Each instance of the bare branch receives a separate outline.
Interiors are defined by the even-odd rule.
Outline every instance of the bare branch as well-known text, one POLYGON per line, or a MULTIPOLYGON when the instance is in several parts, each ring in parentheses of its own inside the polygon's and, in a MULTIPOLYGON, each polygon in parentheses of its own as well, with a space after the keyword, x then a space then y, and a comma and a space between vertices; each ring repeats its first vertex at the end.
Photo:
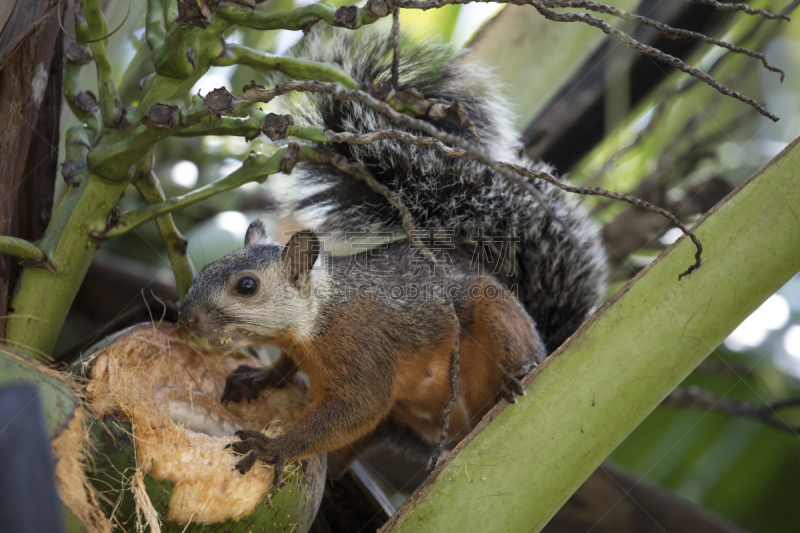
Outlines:
POLYGON ((351 142, 363 144, 389 138, 420 146, 436 148, 447 156, 472 159, 480 162, 502 175, 511 183, 532 194, 550 217, 564 228, 570 239, 574 237, 567 227, 544 201, 539 190, 521 176, 531 179, 542 179, 567 192, 585 195, 601 196, 625 202, 658 213, 667 218, 687 235, 696 246, 695 263, 680 275, 679 280, 701 266, 702 245, 695 235, 673 215, 667 211, 635 197, 595 187, 576 187, 565 184, 550 174, 531 170, 521 166, 496 161, 462 137, 441 131, 428 122, 398 112, 387 103, 380 100, 361 90, 344 91, 337 83, 309 81, 288 81, 269 89, 253 84, 245 87, 241 99, 231 99, 231 105, 244 103, 251 105, 260 102, 268 102, 278 96, 292 91, 325 93, 341 100, 358 101, 387 116, 394 122, 402 126, 427 133, 434 139, 421 138, 405 132, 392 130, 375 132, 359 137, 349 133, 334 134, 317 127, 299 128, 293 124, 288 124, 273 140, 284 137, 289 134, 317 142, 324 141, 351 142), (448 147, 445 143, 457 146, 459 150, 448 147))
POLYGON ((660 60, 671 65, 689 75, 699 79, 723 94, 737 99, 752 106, 763 115, 776 122, 780 119, 769 112, 758 102, 736 91, 729 89, 718 82, 712 77, 706 73, 685 63, 679 59, 648 45, 639 42, 602 20, 584 13, 572 13, 560 14, 549 10, 543 4, 536 0, 531 0, 531 4, 548 20, 563 22, 581 22, 597 28, 609 35, 616 38, 630 48, 660 60))
POLYGON ((728 399, 717 396, 696 386, 692 386, 688 388, 675 390, 662 401, 662 406, 687 409, 695 408, 715 411, 725 415, 746 418, 751 418, 762 422, 774 428, 796 434, 800 431, 800 426, 793 426, 784 421, 780 416, 778 412, 783 410, 800 407, 800 398, 784 400, 769 404, 755 404, 746 400, 736 399, 728 399))
POLYGON ((759 59, 767 70, 780 74, 782 82, 785 75, 784 71, 770 64, 765 55, 706 35, 698 32, 672 27, 668 25, 643 16, 633 14, 611 6, 594 2, 589 0, 541 0, 541 4, 551 8, 561 8, 566 7, 586 9, 592 11, 608 14, 635 23, 652 27, 671 37, 693 39, 720 47, 736 53, 759 59))
MULTIPOLYGON (((657 104, 652 107, 652 114, 645 128, 638 132, 634 140, 611 155, 607 157, 601 168, 584 181, 589 186, 600 183, 613 162, 617 161, 641 145, 645 138, 651 135, 665 115, 668 107, 674 100, 699 83, 699 79, 690 77, 682 80, 674 87, 660 96, 657 104)), ((721 103, 717 97, 722 97, 721 93, 715 93, 716 98, 712 96, 709 104, 687 122, 678 134, 672 135, 673 141, 663 150, 658 158, 655 175, 658 175, 661 168, 675 169, 673 162, 677 160, 686 160, 685 153, 674 154, 677 145, 686 140, 686 135, 699 131, 700 119, 711 119, 713 112, 721 103)), ((753 71, 753 63, 748 63, 736 75, 724 80, 722 85, 733 86, 743 82, 753 71)), ((762 18, 739 41, 746 42, 753 38, 764 23, 773 22, 762 18)), ((706 71, 710 76, 722 65, 725 59, 731 56, 731 52, 726 52, 714 61, 706 71)), ((712 135, 692 144, 691 152, 696 151, 699 146, 708 144, 716 136, 712 135)), ((765 33, 752 48, 756 50, 761 50, 771 36, 765 33)), ((795 0, 781 12, 790 13, 800 4, 800 0, 795 0)), ((593 216, 606 208, 611 203, 603 203, 592 210, 593 216)), ((745 112, 729 123, 736 124, 753 108, 745 108, 745 112)), ((679 175, 686 175, 689 173, 681 171, 679 175)))
POLYGON ((688 0, 692 2, 712 6, 717 9, 728 11, 741 11, 751 15, 757 15, 769 19, 780 19, 790 21, 789 17, 786 13, 775 14, 765 10, 752 8, 746 4, 742 3, 725 3, 714 0, 688 0))
MULTIPOLYGON (((688 65, 678 58, 665 53, 651 46, 641 43, 603 20, 584 13, 556 13, 547 7, 569 7, 574 5, 614 15, 623 18, 627 16, 635 18, 625 19, 644 23, 631 14, 622 15, 621 11, 606 5, 596 4, 587 0, 510 0, 506 3, 517 5, 531 5, 548 20, 559 22, 581 22, 599 29, 608 35, 618 40, 630 48, 669 64, 685 73, 702 81, 723 94, 737 99, 752 106, 763 115, 777 122, 778 117, 770 113, 758 102, 736 91, 729 89, 701 70, 688 65)), ((424 10, 441 7, 445 5, 470 3, 475 0, 391 0, 390 5, 394 7, 424 10)), ((737 48, 737 53, 743 53, 767 62, 759 56, 729 44, 712 43, 730 50, 737 48)), ((648 20, 647 24, 657 28, 670 28, 671 32, 685 32, 642 17, 642 20, 648 20)), ((785 15, 774 15, 769 18, 786 18, 785 15)), ((709 43, 711 38, 703 36, 702 40, 709 43)), ((776 69, 769 64, 770 71, 776 69)), ((705 3, 714 0, 701 0, 705 3)), ((688 37, 690 32, 682 35, 688 37)))
MULTIPOLYGON (((396 7, 408 9, 417 9, 424 10, 440 8, 452 4, 464 4, 486 2, 492 2, 495 0, 388 0, 387 4, 391 7, 396 7)), ((721 3, 714 0, 688 0, 693 2, 705 4, 713 6, 721 10, 736 11, 743 11, 749 14, 761 16, 768 19, 777 19, 790 20, 786 13, 775 14, 765 10, 751 8, 745 4, 731 4, 721 3)), ((520 5, 527 5, 532 4, 534 0, 510 0, 502 3, 520 5)), ((559 2, 559 7, 569 7, 559 2)))

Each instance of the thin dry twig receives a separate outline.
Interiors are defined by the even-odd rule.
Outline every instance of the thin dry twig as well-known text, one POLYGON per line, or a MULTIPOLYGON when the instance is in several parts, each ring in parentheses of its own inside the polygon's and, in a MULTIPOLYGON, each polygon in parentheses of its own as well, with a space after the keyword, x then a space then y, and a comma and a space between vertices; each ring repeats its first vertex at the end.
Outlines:
MULTIPOLYGON (((790 13, 800 5, 800 0, 794 0, 782 10, 781 13, 770 17, 760 19, 748 32, 739 39, 739 42, 744 43, 748 41, 757 34, 764 24, 776 19, 782 19, 789 20, 788 14, 790 13)), ((691 88, 700 81, 696 78, 690 78, 665 95, 665 98, 670 98, 675 95, 685 92, 691 88)), ((705 73, 712 75, 731 54, 725 53, 715 60, 705 73)), ((753 46, 754 51, 760 49, 771 39, 772 35, 770 35, 753 46)), ((729 80, 723 84, 734 84, 729 80)))
POLYGON ((724 3, 713 0, 688 0, 695 3, 708 5, 720 10, 733 11, 741 11, 751 15, 755 15, 770 19, 782 19, 787 21, 791 20, 786 13, 775 14, 765 10, 753 8, 743 3, 724 3))
MULTIPOLYGON (((702 81, 723 94, 737 99, 755 108, 763 115, 774 121, 779 121, 778 117, 770 113, 758 102, 736 91, 729 89, 701 70, 688 65, 678 58, 635 40, 626 33, 612 26, 603 20, 584 13, 556 13, 547 7, 559 8, 577 6, 614 15, 622 18, 631 17, 627 19, 642 23, 647 20, 647 24, 662 30, 674 35, 687 30, 679 30, 645 18, 638 20, 635 15, 627 14, 608 5, 579 0, 509 0, 505 3, 517 5, 531 5, 548 20, 559 22, 581 22, 597 28, 631 48, 639 52, 669 64, 685 73, 702 81)), ((470 3, 477 0, 390 0, 389 4, 393 7, 424 10, 442 7, 446 5, 470 3)), ((731 50, 736 47, 738 53, 742 53, 767 61, 759 56, 729 44, 722 41, 714 42, 704 35, 703 40, 731 50)), ((751 10, 756 14, 769 18, 789 18, 785 14, 777 15, 761 10, 751 10)), ((707 4, 715 0, 697 0, 707 4)), ((688 37, 692 32, 682 34, 688 37)), ((714 2, 712 5, 725 5, 714 2)), ((691 38, 700 38, 698 34, 691 38)), ((769 65, 770 71, 775 68, 769 65)))
MULTIPOLYGON (((696 142, 691 142, 691 148, 685 153, 676 153, 676 149, 690 136, 695 136, 701 125, 711 119, 715 111, 722 103, 720 99, 723 95, 716 92, 707 105, 687 121, 678 133, 672 136, 673 140, 662 150, 650 178, 661 179, 664 174, 661 169, 671 170, 675 175, 686 177, 690 172, 676 171, 679 167, 673 163, 677 161, 687 161, 688 155, 717 140, 718 135, 728 135, 725 131, 721 130, 696 142)), ((666 92, 652 109, 652 114, 646 126, 639 132, 631 143, 619 149, 612 155, 607 157, 602 166, 589 178, 584 181, 585 185, 590 186, 599 183, 609 170, 612 164, 641 145, 647 137, 651 135, 660 122, 665 117, 668 106, 679 96, 699 82, 696 78, 689 78, 685 82, 666 92)), ((753 71, 753 64, 748 64, 735 76, 724 81, 723 85, 736 85, 747 77, 753 71)), ((708 70, 709 74, 719 66, 724 58, 729 57, 729 51, 715 61, 708 70)), ((594 208, 591 213, 594 216, 606 209, 611 203, 605 203, 594 208)), ((740 119, 754 109, 747 107, 735 120, 731 120, 730 124, 738 124, 740 119)), ((671 180, 661 180, 668 184, 671 180)))
MULTIPOLYGON (((401 216, 403 230, 412 245, 418 249, 431 267, 434 273, 443 283, 443 288, 447 281, 441 268, 437 268, 437 261, 435 256, 418 237, 419 233, 415 228, 410 210, 390 189, 376 180, 366 168, 359 164, 348 162, 344 156, 325 149, 320 145, 316 151, 317 161, 330 164, 339 170, 364 182, 375 192, 382 195, 394 208, 398 210, 401 216)), ((451 413, 460 393, 459 389, 460 345, 459 335, 460 323, 452 301, 443 293, 442 297, 447 301, 451 314, 451 319, 455 332, 451 354, 450 377, 451 395, 444 408, 442 426, 440 439, 431 457, 429 465, 430 470, 434 469, 448 439, 451 413)))
POLYGON ((244 96, 250 104, 258 101, 267 102, 279 94, 284 94, 291 90, 327 93, 340 100, 358 101, 387 116, 395 123, 430 135, 433 139, 419 137, 403 131, 391 130, 378 131, 360 136, 349 133, 341 133, 323 132, 329 141, 350 142, 364 144, 383 139, 393 139, 424 147, 434 147, 448 157, 468 158, 482 163, 507 178, 509 182, 532 194, 554 220, 558 221, 572 239, 573 237, 567 226, 561 222, 544 201, 540 192, 529 181, 521 178, 542 179, 567 192, 585 195, 600 196, 629 203, 665 216, 686 234, 696 246, 695 261, 686 271, 679 275, 679 280, 701 266, 703 247, 696 235, 678 220, 672 213, 632 196, 610 191, 597 187, 576 187, 565 184, 553 176, 544 172, 531 170, 521 166, 496 161, 465 139, 456 135, 440 131, 430 123, 399 113, 386 103, 381 101, 362 91, 344 91, 338 84, 309 81, 290 81, 279 85, 272 89, 245 90, 244 96), (460 150, 449 147, 445 143, 457 146, 460 150))
POLYGON ((684 389, 676 389, 662 401, 662 406, 687 409, 694 408, 712 410, 730 416, 750 418, 760 421, 774 428, 796 434, 800 432, 800 426, 793 426, 778 418, 778 411, 800 407, 800 398, 783 400, 769 404, 755 404, 747 400, 735 399, 726 399, 715 395, 696 386, 692 386, 684 389))
POLYGON ((349 142, 364 144, 383 139, 393 139, 424 147, 433 147, 450 157, 468 158, 482 163, 504 177, 512 184, 533 195, 552 219, 558 222, 570 240, 575 236, 545 202, 540 192, 529 180, 542 179, 567 192, 585 195, 601 196, 625 202, 658 213, 667 218, 692 240, 696 247, 695 263, 679 276, 679 280, 701 266, 702 245, 696 235, 679 221, 672 213, 632 196, 613 192, 597 187, 573 187, 544 172, 531 170, 522 166, 498 162, 464 138, 455 134, 443 132, 428 122, 411 117, 397 111, 388 104, 361 90, 343 90, 337 83, 293 80, 279 84, 270 90, 254 85, 245 86, 241 100, 251 104, 270 101, 275 97, 292 91, 328 93, 335 99, 361 102, 375 111, 382 113, 398 125, 428 134, 433 139, 420 137, 403 131, 393 130, 378 131, 359 136, 349 133, 322 132, 328 141, 349 142), (454 145, 459 149, 454 149, 448 145, 454 145))
POLYGON ((686 235, 690 238, 696 247, 695 258, 695 263, 689 266, 689 268, 678 276, 679 280, 701 267, 703 246, 695 234, 680 221, 677 217, 667 210, 632 196, 607 190, 599 187, 577 187, 568 185, 545 173, 530 170, 520 166, 507 163, 500 163, 504 166, 516 172, 534 179, 542 179, 567 192, 584 195, 605 197, 614 200, 622 201, 630 204, 661 215, 668 219, 686 235))
MULTIPOLYGON (((462 4, 482 2, 492 2, 495 0, 387 0, 386 2, 389 6, 410 9, 426 10, 439 8, 453 4, 462 4)), ((741 11, 753 15, 757 15, 769 19, 781 19, 789 21, 790 19, 785 11, 779 14, 777 14, 761 9, 752 8, 744 3, 734 4, 723 3, 713 0, 688 0, 694 2, 709 5, 721 10, 734 11, 741 11)), ((521 5, 529 5, 537 0, 510 0, 502 3, 521 5)), ((561 1, 555 0, 554 4, 558 3, 558 7, 569 7, 567 4, 570 0, 561 1)))
POLYGON ((592 11, 611 15, 624 20, 652 27, 673 38, 683 38, 696 40, 723 48, 735 53, 742 54, 760 60, 766 69, 780 74, 781 82, 784 80, 785 74, 783 70, 772 65, 768 61, 765 54, 734 45, 725 41, 708 36, 702 33, 673 27, 643 16, 630 13, 612 6, 601 4, 588 0, 540 0, 542 5, 552 8, 561 8, 565 7, 586 9, 592 11))
MULTIPOLYGON (((619 160, 623 156, 641 144, 665 115, 665 111, 675 98, 683 94, 700 82, 697 78, 690 77, 677 84, 677 86, 663 94, 654 108, 653 113, 645 128, 638 133, 634 141, 619 150, 614 154, 608 157, 601 168, 591 177, 585 180, 586 185, 593 185, 600 182, 612 163, 619 160)), ((779 18, 784 18, 800 5, 800 0, 794 0, 780 12, 784 17, 775 16, 770 19, 762 18, 744 35, 738 40, 744 44, 756 36, 765 23, 769 23, 779 18)), ((706 71, 710 76, 730 57, 732 52, 728 51, 716 59, 706 71)), ((751 72, 749 64, 743 71, 734 78, 725 80, 722 84, 727 86, 736 85, 751 72)), ((754 51, 762 49, 771 36, 760 39, 752 48, 754 51)), ((708 115, 707 110, 703 113, 708 115)))
POLYGON ((630 48, 669 64, 687 74, 701 80, 721 93, 739 100, 755 108, 758 112, 776 122, 780 119, 765 109, 760 103, 736 91, 730 89, 721 84, 705 72, 689 65, 677 58, 648 45, 638 42, 622 31, 615 28, 603 20, 584 13, 557 13, 550 10, 537 0, 531 0, 531 5, 547 19, 560 22, 582 22, 599 29, 608 35, 616 38, 630 48))

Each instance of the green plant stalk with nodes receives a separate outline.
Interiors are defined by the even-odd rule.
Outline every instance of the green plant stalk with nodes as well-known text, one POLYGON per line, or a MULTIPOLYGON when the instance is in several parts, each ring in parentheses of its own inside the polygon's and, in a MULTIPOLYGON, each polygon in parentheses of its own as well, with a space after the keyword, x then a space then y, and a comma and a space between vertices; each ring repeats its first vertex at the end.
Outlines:
MULTIPOLYGON (((195 275, 191 261, 186 253, 188 243, 178 229, 172 217, 168 215, 163 215, 155 219, 159 232, 166 246, 169 259, 176 281, 179 299, 183 300, 195 275)), ((157 204, 166 200, 162 187, 152 169, 139 178, 134 184, 137 190, 148 204, 157 204)))

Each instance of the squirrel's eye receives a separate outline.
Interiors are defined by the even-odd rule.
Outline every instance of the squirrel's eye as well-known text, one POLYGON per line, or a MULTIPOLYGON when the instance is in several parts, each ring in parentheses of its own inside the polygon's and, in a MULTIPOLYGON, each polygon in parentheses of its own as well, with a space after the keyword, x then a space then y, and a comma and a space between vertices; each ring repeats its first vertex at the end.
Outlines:
POLYGON ((256 293, 258 287, 258 283, 255 279, 248 277, 244 277, 237 282, 235 289, 236 293, 243 296, 250 296, 256 293))

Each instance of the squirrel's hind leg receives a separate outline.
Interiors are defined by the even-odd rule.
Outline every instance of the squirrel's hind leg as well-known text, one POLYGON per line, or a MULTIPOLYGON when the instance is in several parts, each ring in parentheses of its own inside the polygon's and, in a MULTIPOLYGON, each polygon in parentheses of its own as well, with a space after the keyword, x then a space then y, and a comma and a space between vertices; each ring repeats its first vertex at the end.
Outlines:
POLYGON ((546 358, 545 346, 533 321, 519 302, 509 290, 494 280, 483 278, 480 290, 470 290, 472 297, 460 305, 460 317, 462 321, 461 352, 461 374, 468 408, 480 418, 498 401, 504 400, 515 404, 516 397, 525 394, 521 380, 546 358))

